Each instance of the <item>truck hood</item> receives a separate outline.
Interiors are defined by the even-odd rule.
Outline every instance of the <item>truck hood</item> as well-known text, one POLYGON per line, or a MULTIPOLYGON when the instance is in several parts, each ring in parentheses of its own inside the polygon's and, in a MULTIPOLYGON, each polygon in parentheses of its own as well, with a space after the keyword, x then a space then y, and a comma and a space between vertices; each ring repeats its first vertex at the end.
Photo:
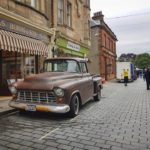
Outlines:
POLYGON ((17 82, 15 85, 16 88, 18 89, 22 89, 39 90, 50 90, 54 88, 52 87, 56 87, 58 86, 60 87, 62 85, 72 81, 76 81, 78 79, 82 77, 82 76, 83 75, 74 73, 70 73, 64 72, 66 73, 60 72, 46 72, 44 73, 43 73, 31 75, 27 77, 22 81, 17 82))

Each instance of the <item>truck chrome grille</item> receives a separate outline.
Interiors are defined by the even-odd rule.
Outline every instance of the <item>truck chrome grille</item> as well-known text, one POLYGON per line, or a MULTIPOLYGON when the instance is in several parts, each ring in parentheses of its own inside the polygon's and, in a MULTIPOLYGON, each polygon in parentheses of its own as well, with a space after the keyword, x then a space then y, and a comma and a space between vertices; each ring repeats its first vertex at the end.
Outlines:
POLYGON ((26 102, 33 103, 46 103, 44 104, 51 103, 56 103, 56 97, 52 91, 42 91, 26 90, 18 90, 17 97, 16 101, 26 102))

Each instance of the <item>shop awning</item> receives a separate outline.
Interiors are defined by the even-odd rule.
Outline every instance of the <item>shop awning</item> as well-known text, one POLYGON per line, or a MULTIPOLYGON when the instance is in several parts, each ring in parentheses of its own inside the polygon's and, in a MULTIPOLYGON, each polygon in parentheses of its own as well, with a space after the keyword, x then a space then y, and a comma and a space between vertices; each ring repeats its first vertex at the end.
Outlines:
POLYGON ((10 51, 14 51, 22 53, 26 53, 36 55, 42 55, 46 56, 48 55, 48 51, 49 51, 48 47, 44 42, 21 35, 11 32, 2 30, 0 30, 0 49, 10 51))

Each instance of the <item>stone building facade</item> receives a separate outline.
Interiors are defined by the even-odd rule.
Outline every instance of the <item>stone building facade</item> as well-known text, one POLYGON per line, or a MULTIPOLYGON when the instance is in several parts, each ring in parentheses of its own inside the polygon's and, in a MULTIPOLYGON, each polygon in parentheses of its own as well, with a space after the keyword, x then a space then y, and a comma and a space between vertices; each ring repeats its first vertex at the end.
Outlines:
POLYGON ((0 95, 7 95, 9 92, 7 83, 8 79, 16 80, 21 79, 25 77, 30 74, 39 73, 44 59, 48 57, 70 56, 79 57, 86 57, 90 47, 90 0, 0 0, 0 95))
POLYGON ((53 21, 51 27, 53 27, 56 31, 56 40, 55 38, 56 45, 53 50, 53 55, 56 56, 69 56, 86 57, 89 50, 90 44, 90 0, 53 0, 52 8, 51 12, 52 16, 51 16, 53 21))
POLYGON ((52 39, 55 33, 50 27, 51 23, 51 16, 50 12, 51 0, 45 1, 47 0, 0 0, 0 95, 8 95, 7 80, 9 79, 16 80, 24 77, 29 74, 38 73, 43 60, 50 55, 51 51, 52 43, 52 39))
POLYGON ((88 56, 91 62, 89 65, 89 69, 91 73, 94 73, 99 74, 104 78, 107 80, 114 79, 116 76, 116 56, 117 58, 116 51, 116 46, 117 38, 116 36, 109 27, 104 21, 102 12, 101 11, 93 14, 95 15, 92 17, 91 24, 91 40, 92 38, 91 44, 91 48, 88 56))

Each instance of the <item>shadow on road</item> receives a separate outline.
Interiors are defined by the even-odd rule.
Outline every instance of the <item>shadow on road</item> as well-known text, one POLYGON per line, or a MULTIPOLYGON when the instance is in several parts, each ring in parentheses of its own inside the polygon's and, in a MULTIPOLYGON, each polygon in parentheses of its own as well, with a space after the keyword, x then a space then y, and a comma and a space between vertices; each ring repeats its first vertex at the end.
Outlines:
MULTIPOLYGON (((44 119, 55 120, 60 121, 66 119, 73 119, 69 117, 68 113, 63 114, 48 112, 32 112, 22 111, 18 111, 18 115, 24 117, 35 119, 44 119)), ((82 106, 81 106, 79 114, 88 109, 94 105, 95 105, 99 102, 101 101, 99 101, 97 102, 93 100, 91 100, 89 101, 85 104, 82 106)))

